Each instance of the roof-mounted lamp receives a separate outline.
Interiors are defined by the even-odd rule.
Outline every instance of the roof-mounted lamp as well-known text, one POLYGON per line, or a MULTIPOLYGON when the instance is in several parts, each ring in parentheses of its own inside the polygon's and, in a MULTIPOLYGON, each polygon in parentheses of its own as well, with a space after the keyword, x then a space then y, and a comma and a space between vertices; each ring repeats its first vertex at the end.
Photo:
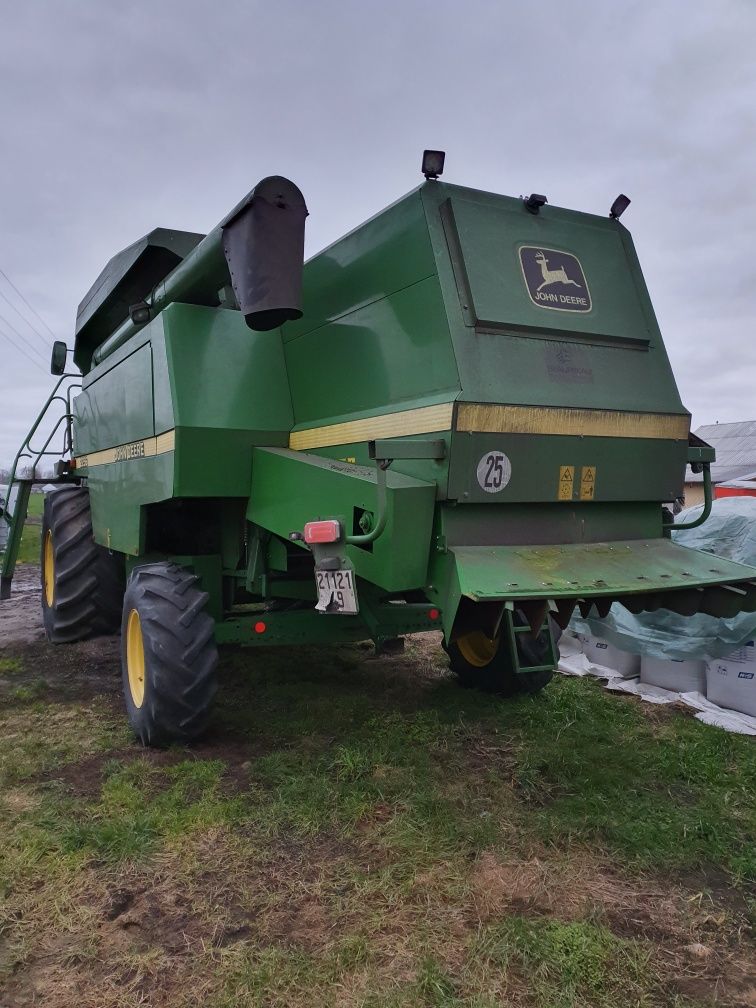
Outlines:
POLYGON ((541 207, 548 203, 547 196, 540 194, 533 193, 523 201, 526 208, 531 214, 538 214, 541 207))
POLYGON ((436 180, 443 173, 445 157, 445 152, 438 150, 425 150, 423 154, 421 171, 427 180, 436 180))
POLYGON ((610 209, 609 217, 613 219, 618 219, 624 212, 632 201, 624 194, 620 193, 613 203, 610 209))

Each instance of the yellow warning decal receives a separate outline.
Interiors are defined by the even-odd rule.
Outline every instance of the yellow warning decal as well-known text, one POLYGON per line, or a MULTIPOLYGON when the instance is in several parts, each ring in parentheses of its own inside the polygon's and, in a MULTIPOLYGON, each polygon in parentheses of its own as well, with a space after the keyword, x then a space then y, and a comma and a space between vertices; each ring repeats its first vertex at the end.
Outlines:
POLYGON ((580 495, 580 500, 593 500, 595 494, 596 466, 583 466, 581 470, 580 495))
POLYGON ((564 465, 560 467, 557 500, 572 500, 573 492, 575 466, 564 465))

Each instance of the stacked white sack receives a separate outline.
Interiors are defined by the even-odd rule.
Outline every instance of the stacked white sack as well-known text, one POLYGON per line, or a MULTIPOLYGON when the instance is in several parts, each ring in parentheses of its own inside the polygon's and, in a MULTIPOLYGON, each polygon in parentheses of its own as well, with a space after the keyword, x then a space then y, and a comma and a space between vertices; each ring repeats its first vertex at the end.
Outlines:
POLYGON ((623 678, 632 678, 639 675, 640 665, 640 656, 622 650, 605 640, 588 634, 578 634, 582 644, 583 653, 591 665, 602 667, 623 678))
POLYGON ((725 658, 708 661, 706 670, 707 698, 710 702, 722 707, 756 717, 756 642, 750 641, 744 646, 733 652, 725 658))
POLYGON ((702 660, 659 659, 645 655, 641 658, 640 671, 640 682, 649 685, 681 693, 700 693, 705 695, 706 687, 706 662, 702 660))

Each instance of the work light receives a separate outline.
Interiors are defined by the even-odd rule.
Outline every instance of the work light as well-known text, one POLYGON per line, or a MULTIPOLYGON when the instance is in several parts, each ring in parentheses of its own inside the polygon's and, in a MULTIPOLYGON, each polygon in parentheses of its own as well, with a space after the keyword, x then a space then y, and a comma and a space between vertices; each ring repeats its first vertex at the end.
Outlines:
POLYGON ((443 173, 445 157, 445 152, 438 150, 425 150, 423 155, 422 164, 422 172, 426 179, 436 179, 443 173))
POLYGON ((624 212, 632 201, 624 194, 620 193, 611 206, 609 216, 613 219, 618 219, 624 212))

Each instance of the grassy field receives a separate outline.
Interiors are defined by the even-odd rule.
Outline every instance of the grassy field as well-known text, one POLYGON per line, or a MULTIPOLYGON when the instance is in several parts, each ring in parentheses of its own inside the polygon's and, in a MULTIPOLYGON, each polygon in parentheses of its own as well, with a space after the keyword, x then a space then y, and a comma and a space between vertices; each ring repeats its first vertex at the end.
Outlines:
POLYGON ((41 518, 44 501, 44 494, 32 494, 29 503, 28 518, 24 528, 18 559, 18 563, 39 563, 40 555, 41 518))
POLYGON ((756 1004, 756 958, 751 928, 756 914, 756 749, 752 739, 728 735, 676 711, 605 693, 593 682, 560 678, 541 696, 507 703, 459 687, 449 676, 436 637, 426 634, 398 657, 376 659, 363 647, 223 653, 219 701, 209 736, 197 746, 160 752, 139 750, 123 723, 115 639, 54 649, 41 645, 0 653, 0 988, 0 1004, 117 1008, 134 1005, 223 1008, 283 1006, 486 1008, 503 1005, 551 1008, 735 1005, 756 1004))

